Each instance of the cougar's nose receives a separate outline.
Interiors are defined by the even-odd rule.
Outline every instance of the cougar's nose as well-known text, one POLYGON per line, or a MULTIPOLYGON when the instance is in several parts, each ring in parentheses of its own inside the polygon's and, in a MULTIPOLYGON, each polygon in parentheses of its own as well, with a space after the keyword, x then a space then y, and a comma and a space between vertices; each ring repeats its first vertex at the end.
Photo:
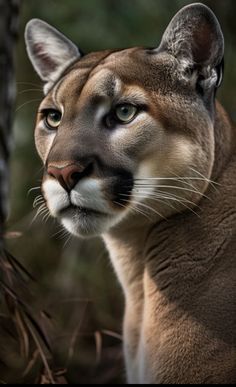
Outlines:
POLYGON ((89 175, 91 171, 91 164, 87 166, 79 165, 75 164, 71 164, 61 168, 51 165, 49 165, 47 171, 49 175, 55 178, 66 191, 70 192, 82 178, 89 175))

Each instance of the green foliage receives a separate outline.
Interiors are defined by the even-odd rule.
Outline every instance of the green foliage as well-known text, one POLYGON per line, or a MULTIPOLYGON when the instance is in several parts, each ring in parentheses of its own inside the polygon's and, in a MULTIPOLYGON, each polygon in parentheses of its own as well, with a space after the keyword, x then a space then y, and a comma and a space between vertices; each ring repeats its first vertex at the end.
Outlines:
MULTIPOLYGON (((58 227, 52 220, 46 223, 39 219, 31 224, 35 213, 32 209, 33 199, 40 191, 34 191, 27 197, 27 192, 31 187, 39 186, 42 173, 41 166, 34 147, 33 129, 38 103, 42 97, 41 84, 34 72, 27 58, 23 42, 24 26, 30 18, 41 18, 52 24, 78 44, 84 52, 102 49, 142 45, 150 47, 158 45, 165 27, 178 9, 191 1, 176 0, 58 0, 25 0, 23 3, 20 38, 16 61, 18 94, 17 109, 15 124, 15 150, 12 165, 12 213, 9 223, 9 228, 24 233, 21 238, 9 241, 10 250, 18 256, 38 280, 39 285, 35 287, 35 308, 39 310, 46 308, 52 314, 53 324, 52 334, 53 340, 53 350, 58 367, 68 369, 67 378, 72 383, 78 383, 94 381, 104 383, 121 381, 123 374, 121 358, 121 342, 116 338, 107 338, 111 331, 121 333, 122 309, 122 296, 118 285, 100 241, 83 242, 69 239, 63 234, 53 235, 58 231, 58 227), (100 350, 102 358, 98 361, 100 350)), ((235 99, 236 77, 236 53, 234 49, 236 42, 236 31, 235 22, 236 2, 232 0, 209 0, 204 2, 213 8, 222 24, 226 39, 226 69, 224 86, 220 92, 220 98, 229 111, 236 117, 235 99)), ((12 380, 12 372, 4 378, 12 380)))

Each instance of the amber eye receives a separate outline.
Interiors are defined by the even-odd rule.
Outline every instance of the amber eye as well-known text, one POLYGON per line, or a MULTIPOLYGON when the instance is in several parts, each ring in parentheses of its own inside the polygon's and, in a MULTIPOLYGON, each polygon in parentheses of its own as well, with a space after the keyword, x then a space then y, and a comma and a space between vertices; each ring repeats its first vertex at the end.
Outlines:
POLYGON ((124 124, 127 123, 131 122, 135 117, 137 113, 138 110, 136 106, 129 104, 123 104, 125 105, 121 105, 116 108, 115 113, 117 120, 124 124))
POLYGON ((57 129, 61 123, 62 115, 59 111, 55 110, 49 110, 46 112, 45 121, 46 125, 48 129, 53 130, 57 129))

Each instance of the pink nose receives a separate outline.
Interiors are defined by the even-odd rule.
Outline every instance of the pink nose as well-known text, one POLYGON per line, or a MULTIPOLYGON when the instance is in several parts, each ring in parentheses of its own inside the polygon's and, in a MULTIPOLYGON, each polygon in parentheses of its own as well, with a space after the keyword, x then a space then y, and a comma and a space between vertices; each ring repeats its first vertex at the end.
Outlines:
POLYGON ((48 174, 56 179, 65 190, 70 192, 76 185, 80 180, 81 178, 85 176, 85 171, 87 168, 81 165, 71 164, 61 168, 51 165, 48 166, 48 171, 47 169, 48 174))

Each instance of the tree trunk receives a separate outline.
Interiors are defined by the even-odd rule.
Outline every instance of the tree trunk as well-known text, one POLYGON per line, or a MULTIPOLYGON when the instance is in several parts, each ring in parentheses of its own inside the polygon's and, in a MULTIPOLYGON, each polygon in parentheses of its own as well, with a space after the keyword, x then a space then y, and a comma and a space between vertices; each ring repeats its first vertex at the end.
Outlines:
POLYGON ((14 65, 14 50, 17 36, 18 26, 18 20, 20 0, 0 0, 0 230, 1 244, 4 231, 4 222, 5 222, 8 210, 9 165, 9 160, 12 137, 12 133, 13 111, 15 96, 14 65))
POLYGON ((9 162, 12 139, 13 110, 15 103, 14 52, 17 38, 18 26, 18 19, 21 0, 0 0, 0 305, 1 309, 0 318, 0 384, 8 384, 8 380, 17 383, 22 380, 27 379, 29 371, 25 377, 25 370, 29 369, 33 376, 37 374, 38 379, 51 384, 57 384, 57 374, 54 375, 49 366, 48 359, 52 362, 51 356, 50 346, 41 326, 37 319, 31 309, 32 302, 27 302, 30 297, 28 290, 29 280, 33 278, 20 263, 5 249, 4 242, 4 226, 8 210, 9 162), (20 352, 21 363, 16 360, 20 352), (37 357, 32 365, 32 360, 37 352, 37 357), (33 365, 35 368, 34 373, 32 369, 33 365), (11 327, 6 330, 6 326, 11 327), (5 364, 5 357, 7 360, 5 364))

